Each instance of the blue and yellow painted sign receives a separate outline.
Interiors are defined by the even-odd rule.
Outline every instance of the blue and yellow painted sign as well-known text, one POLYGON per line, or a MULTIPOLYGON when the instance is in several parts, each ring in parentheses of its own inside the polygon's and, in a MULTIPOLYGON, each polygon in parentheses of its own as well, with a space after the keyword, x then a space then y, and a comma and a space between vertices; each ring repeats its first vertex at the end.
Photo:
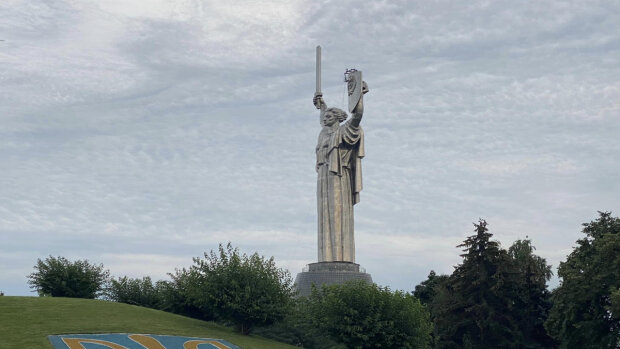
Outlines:
POLYGON ((71 335, 59 335, 49 336, 49 339, 55 349, 156 349, 240 349, 240 348, 221 339, 201 338, 143 334, 73 334, 71 335))

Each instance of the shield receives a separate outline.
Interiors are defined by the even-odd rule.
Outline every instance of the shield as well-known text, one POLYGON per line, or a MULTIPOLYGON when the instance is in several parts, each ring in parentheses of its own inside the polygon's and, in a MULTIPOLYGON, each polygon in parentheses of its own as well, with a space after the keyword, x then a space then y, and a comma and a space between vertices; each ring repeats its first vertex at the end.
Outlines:
POLYGON ((348 102, 348 106, 349 112, 353 112, 353 111, 362 97, 362 72, 357 70, 349 72, 348 71, 347 78, 348 102))

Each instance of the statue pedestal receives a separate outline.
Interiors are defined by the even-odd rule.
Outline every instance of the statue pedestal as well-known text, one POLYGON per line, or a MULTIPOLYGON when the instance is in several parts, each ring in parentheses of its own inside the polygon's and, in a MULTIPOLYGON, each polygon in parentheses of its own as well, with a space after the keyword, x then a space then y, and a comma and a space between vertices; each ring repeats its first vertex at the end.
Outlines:
POLYGON ((337 262, 321 262, 308 264, 307 269, 297 275, 295 282, 295 287, 299 292, 299 296, 308 296, 311 292, 312 283, 320 288, 323 285, 341 284, 353 280, 362 280, 368 283, 372 283, 371 275, 366 273, 364 269, 360 270, 360 265, 355 263, 349 262, 335 261, 337 262))

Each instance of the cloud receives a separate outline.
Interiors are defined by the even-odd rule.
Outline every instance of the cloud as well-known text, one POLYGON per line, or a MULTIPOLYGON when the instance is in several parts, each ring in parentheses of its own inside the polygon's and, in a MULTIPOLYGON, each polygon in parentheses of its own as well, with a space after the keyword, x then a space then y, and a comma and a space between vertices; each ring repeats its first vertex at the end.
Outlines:
POLYGON ((175 257, 164 254, 160 254, 140 253, 135 253, 122 254, 114 253, 108 253, 102 254, 99 258, 106 268, 112 271, 113 277, 119 277, 126 276, 132 278, 140 278, 148 276, 155 280, 169 280, 168 273, 174 273, 175 268, 178 269, 191 265, 191 259, 180 257, 175 257), (145 273, 145 265, 149 266, 145 273))
POLYGON ((323 91, 328 105, 344 106, 343 69, 359 67, 370 86, 363 123, 366 136, 362 201, 355 207, 359 262, 382 284, 409 290, 432 269, 447 274, 459 259, 457 246, 470 232, 472 222, 485 217, 504 247, 527 234, 545 257, 556 266, 579 236, 580 224, 595 218, 596 210, 618 210, 617 158, 620 96, 617 6, 608 2, 472 2, 462 3, 426 2, 289 1, 273 2, 152 1, 147 5, 110 0, 94 2, 50 1, 41 4, 14 0, 0 4, 0 73, 0 197, 0 265, 13 271, 5 281, 17 295, 28 291, 23 278, 37 259, 52 254, 107 263, 114 273, 148 271, 148 259, 157 258, 152 275, 161 275, 228 240, 249 253, 255 251, 273 257, 294 274, 315 259, 316 227, 314 149, 319 129, 316 110, 311 103, 314 86, 314 47, 323 45, 323 91))

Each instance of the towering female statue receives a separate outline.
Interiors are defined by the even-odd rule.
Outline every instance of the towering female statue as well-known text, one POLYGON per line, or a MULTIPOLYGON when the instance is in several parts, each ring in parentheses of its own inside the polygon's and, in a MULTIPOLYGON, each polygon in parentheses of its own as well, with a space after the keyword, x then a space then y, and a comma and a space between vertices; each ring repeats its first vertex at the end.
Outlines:
MULTIPOLYGON (((355 104, 349 106, 353 116, 347 120, 347 112, 337 108, 327 108, 320 92, 316 93, 313 100, 316 107, 321 110, 320 119, 322 127, 316 148, 316 170, 318 174, 317 187, 318 231, 318 262, 340 261, 355 262, 354 225, 354 214, 353 205, 359 202, 359 196, 362 186, 361 160, 364 156, 364 138, 363 131, 360 125, 363 113, 363 96, 368 90, 364 81, 358 89, 359 93, 355 104)), ((348 79, 350 96, 352 82, 348 79)))

